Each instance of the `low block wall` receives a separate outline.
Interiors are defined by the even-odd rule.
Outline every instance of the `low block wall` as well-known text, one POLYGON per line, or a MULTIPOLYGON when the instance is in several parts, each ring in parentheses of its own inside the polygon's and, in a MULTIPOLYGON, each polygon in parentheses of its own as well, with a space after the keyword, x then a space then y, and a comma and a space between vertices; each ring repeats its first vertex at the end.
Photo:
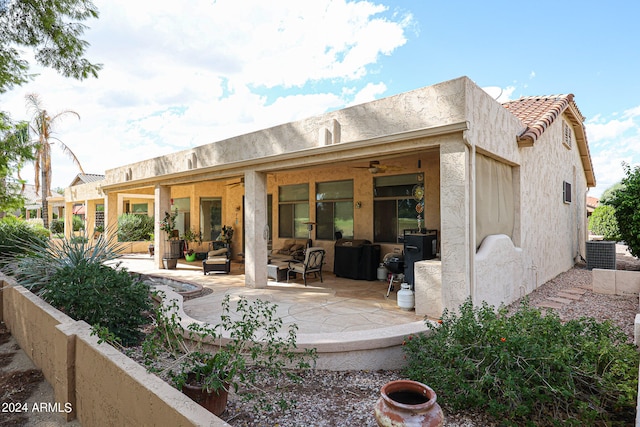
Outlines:
POLYGON ((640 272, 636 271, 600 269, 592 269, 592 280, 593 292, 597 293, 619 295, 636 295, 640 294, 640 272))
POLYGON ((147 373, 145 368, 107 344, 98 344, 97 337, 91 336, 91 327, 84 322, 74 321, 7 277, 0 274, 2 319, 20 346, 42 372, 53 388, 56 403, 71 404, 72 411, 66 415, 67 420, 77 418, 84 427, 111 425, 126 426, 155 425, 223 427, 227 424, 154 375, 147 373))

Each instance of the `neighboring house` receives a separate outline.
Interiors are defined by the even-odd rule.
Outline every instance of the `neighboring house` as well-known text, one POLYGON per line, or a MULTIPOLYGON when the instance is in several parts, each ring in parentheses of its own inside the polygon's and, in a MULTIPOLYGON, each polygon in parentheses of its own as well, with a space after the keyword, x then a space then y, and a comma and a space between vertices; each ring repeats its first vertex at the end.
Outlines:
MULTIPOLYGON (((25 215, 26 219, 42 219, 42 201, 40 193, 36 193, 35 185, 29 184, 25 184, 22 193, 25 200, 24 206, 25 208, 25 215)), ((48 197, 49 205, 49 223, 55 218, 64 218, 64 198, 55 192, 53 196, 48 197)), ((16 215, 20 215, 19 211, 16 215)))
POLYGON ((587 216, 589 217, 599 205, 599 199, 595 197, 589 196, 588 195, 586 200, 587 208, 587 216))
POLYGON ((70 213, 65 218, 65 235, 68 237, 74 233, 73 228, 73 216, 76 215, 82 217, 84 222, 84 230, 90 236, 92 236, 97 227, 103 228, 105 224, 105 214, 103 194, 99 191, 99 184, 105 179, 105 175, 95 174, 89 174, 79 173, 72 181, 69 187, 65 188, 65 212, 70 213))
MULTIPOLYGON (((200 231, 208 241, 215 238, 222 225, 234 226, 233 253, 244 253, 246 287, 266 287, 268 245, 278 248, 285 239, 311 237, 314 245, 327 249, 326 271, 333 268, 335 233, 380 244, 382 255, 403 248, 400 239, 404 229, 423 227, 438 231, 438 258, 415 263, 416 313, 438 318, 444 308, 455 309, 468 297, 495 305, 511 302, 572 267, 585 252, 586 227, 586 191, 596 185, 582 117, 571 95, 524 98, 501 105, 466 77, 313 117, 108 170, 103 181, 73 187, 64 194, 68 205, 80 201, 104 204, 107 227, 129 206, 146 204, 148 214, 160 218, 168 211, 178 210, 178 229, 200 231), (422 199, 411 194, 416 187, 424 190, 422 199)), ((155 263, 161 268, 166 236, 155 226, 155 263)))

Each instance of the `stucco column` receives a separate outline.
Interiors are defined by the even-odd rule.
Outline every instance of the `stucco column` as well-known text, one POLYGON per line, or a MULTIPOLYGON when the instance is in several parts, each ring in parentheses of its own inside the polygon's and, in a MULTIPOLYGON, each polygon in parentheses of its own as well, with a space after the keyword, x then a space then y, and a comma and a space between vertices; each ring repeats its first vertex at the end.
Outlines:
POLYGON ((64 233, 66 238, 69 239, 73 236, 73 203, 69 202, 65 202, 65 216, 64 233))
POLYGON ((267 242, 268 238, 267 221, 267 193, 266 174, 253 171, 245 172, 245 227, 244 231, 245 247, 245 286, 255 288, 263 288, 267 286, 267 242))
POLYGON ((156 185, 154 191, 154 214, 155 218, 154 231, 154 262, 157 268, 163 268, 163 264, 162 260, 165 254, 168 244, 166 244, 168 237, 165 232, 160 229, 160 221, 164 218, 165 212, 170 212, 171 204, 171 187, 168 186, 156 185))
POLYGON ((117 193, 111 192, 106 194, 104 198, 104 219, 105 231, 109 240, 117 241, 118 216, 118 212, 117 193))
POLYGON ((459 307, 470 294, 470 247, 471 242, 470 233, 470 219, 469 174, 469 152, 463 141, 457 142, 453 141, 440 145, 441 225, 442 294, 444 308, 454 311, 459 307))

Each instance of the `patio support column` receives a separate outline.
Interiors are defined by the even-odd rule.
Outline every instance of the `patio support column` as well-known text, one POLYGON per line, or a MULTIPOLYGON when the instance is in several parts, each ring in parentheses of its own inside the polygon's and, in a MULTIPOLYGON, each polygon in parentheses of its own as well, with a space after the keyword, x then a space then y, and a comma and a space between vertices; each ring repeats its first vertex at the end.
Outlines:
POLYGON ((73 235, 73 202, 65 202, 65 215, 64 234, 67 239, 70 239, 73 235))
POLYGON ((117 241, 118 212, 117 193, 110 192, 105 195, 104 200, 104 222, 105 232, 107 233, 106 237, 109 239, 114 239, 114 241, 117 241))
POLYGON ((154 231, 154 263, 157 268, 163 268, 163 262, 162 262, 167 246, 165 243, 168 237, 160 228, 160 221, 164 218, 165 212, 170 212, 171 204, 171 186, 156 185, 154 191, 154 214, 155 218, 154 231))
POLYGON ((469 248, 471 243, 470 230, 470 180, 469 161, 470 155, 467 146, 461 141, 452 141, 440 146, 441 242, 442 278, 442 291, 443 307, 455 312, 458 308, 470 294, 471 290, 469 248))
POLYGON ((267 285, 267 241, 268 237, 267 220, 267 193, 266 174, 254 171, 247 171, 245 174, 245 228, 244 232, 245 246, 245 286, 255 288, 265 288, 267 285))

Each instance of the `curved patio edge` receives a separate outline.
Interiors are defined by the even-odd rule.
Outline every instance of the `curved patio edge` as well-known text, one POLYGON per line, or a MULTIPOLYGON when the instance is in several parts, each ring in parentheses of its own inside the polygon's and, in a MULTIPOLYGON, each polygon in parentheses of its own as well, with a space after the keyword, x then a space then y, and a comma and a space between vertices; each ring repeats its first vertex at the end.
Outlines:
MULTIPOLYGON (((316 368, 336 371, 351 370, 393 370, 401 368, 404 364, 402 345, 407 336, 427 332, 428 328, 424 321, 417 321, 404 324, 373 329, 330 333, 303 333, 297 334, 297 345, 300 350, 315 348, 318 356, 316 363, 316 368)), ((174 300, 176 304, 182 327, 186 329, 193 323, 202 324, 206 323, 188 316, 183 308, 183 297, 167 286, 157 286, 156 289, 163 291, 165 295, 165 300, 174 300)))

